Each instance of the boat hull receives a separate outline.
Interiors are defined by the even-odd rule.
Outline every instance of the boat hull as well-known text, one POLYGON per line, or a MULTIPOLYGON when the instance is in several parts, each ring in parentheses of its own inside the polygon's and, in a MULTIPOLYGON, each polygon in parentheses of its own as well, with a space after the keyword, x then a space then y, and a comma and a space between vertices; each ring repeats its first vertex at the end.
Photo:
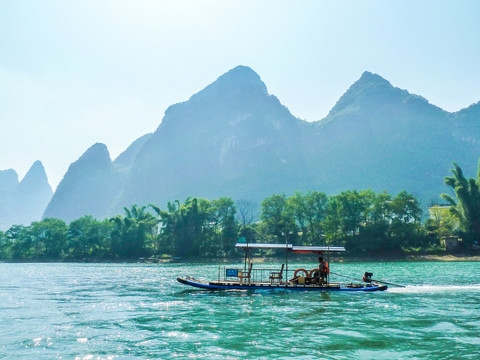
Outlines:
POLYGON ((185 278, 177 277, 177 281, 185 285, 186 285, 206 290, 277 290, 300 291, 365 291, 369 292, 376 291, 383 291, 388 289, 387 285, 371 284, 362 284, 330 286, 309 285, 283 284, 276 284, 254 283, 247 284, 231 283, 211 282, 207 283, 188 277, 185 278))

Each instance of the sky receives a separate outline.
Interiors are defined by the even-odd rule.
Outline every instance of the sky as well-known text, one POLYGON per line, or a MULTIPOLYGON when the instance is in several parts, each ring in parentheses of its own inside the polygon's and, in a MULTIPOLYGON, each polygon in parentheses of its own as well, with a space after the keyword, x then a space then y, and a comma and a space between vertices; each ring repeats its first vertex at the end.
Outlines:
POLYGON ((21 179, 36 159, 43 162, 51 185, 55 189, 70 165, 97 141, 106 144, 113 160, 138 137, 156 130, 168 106, 185 100, 237 65, 247 65, 258 73, 268 88, 296 116, 309 122, 324 118, 344 92, 366 71, 377 73, 398 87, 423 96, 431 103, 453 113, 480 100, 480 1, 379 1, 203 0, 101 0, 64 1, 44 0, 1 0, 0 5, 0 170, 14 168, 21 179))

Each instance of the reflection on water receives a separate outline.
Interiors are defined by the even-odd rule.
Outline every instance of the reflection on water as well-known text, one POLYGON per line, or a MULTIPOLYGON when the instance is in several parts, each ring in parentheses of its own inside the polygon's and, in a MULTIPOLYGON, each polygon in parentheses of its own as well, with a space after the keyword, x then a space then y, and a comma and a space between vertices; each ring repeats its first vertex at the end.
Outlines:
POLYGON ((230 359, 259 358, 267 359, 294 358, 312 359, 321 357, 330 359, 373 358, 478 358, 480 354, 478 335, 480 328, 480 271, 477 263, 357 263, 336 265, 335 272, 357 277, 365 271, 373 271, 377 279, 408 285, 405 289, 392 287, 386 292, 368 293, 354 293, 322 292, 300 293, 281 290, 267 291, 223 291, 209 292, 188 288, 176 282, 176 276, 191 275, 202 278, 216 277, 218 268, 210 265, 60 264, 0 264, 0 358, 22 359, 45 358, 107 359, 112 358, 169 358, 182 357, 230 359))

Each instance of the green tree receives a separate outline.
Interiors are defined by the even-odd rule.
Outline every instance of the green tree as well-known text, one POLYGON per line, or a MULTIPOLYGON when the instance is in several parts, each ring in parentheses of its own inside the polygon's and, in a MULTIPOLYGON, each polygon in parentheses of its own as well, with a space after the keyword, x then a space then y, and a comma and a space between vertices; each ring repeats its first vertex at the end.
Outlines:
POLYGON ((462 169, 455 163, 453 163, 454 169, 451 170, 453 177, 445 177, 445 184, 452 188, 456 196, 456 200, 449 195, 443 194, 440 196, 451 205, 450 210, 460 221, 460 226, 464 234, 464 243, 467 248, 471 248, 473 244, 478 244, 480 237, 480 160, 477 173, 477 179, 469 178, 465 178, 462 169))
POLYGON ((31 226, 30 231, 33 241, 35 242, 37 251, 36 256, 48 259, 61 259, 63 256, 63 251, 67 238, 68 227, 63 220, 52 218, 48 218, 41 221, 32 223, 31 226))
MULTIPOLYGON (((259 242, 258 239, 260 238, 259 229, 259 223, 254 223, 250 225, 241 225, 239 226, 238 237, 240 238, 244 238, 248 243, 252 243, 259 242)), ((235 253, 235 250, 233 250, 233 253, 235 253)))
POLYGON ((385 192, 376 194, 376 195, 371 203, 371 208, 370 206, 369 212, 368 221, 374 223, 387 223, 391 220, 392 210, 392 199, 391 195, 385 192))
POLYGON ((148 240, 152 233, 151 227, 156 223, 153 219, 153 215, 146 211, 146 206, 138 207, 137 205, 133 205, 130 209, 125 207, 125 216, 118 215, 110 220, 116 226, 112 232, 112 246, 114 253, 118 255, 122 258, 136 258, 148 255, 148 250, 147 246, 148 240))
POLYGON ((353 252, 363 251, 362 247, 359 241, 360 230, 361 226, 365 224, 370 203, 371 197, 369 193, 360 193, 355 190, 353 191, 345 191, 336 196, 339 206, 339 215, 341 227, 341 232, 345 240, 345 244, 349 250, 353 252))
POLYGON ((424 225, 428 233, 432 236, 436 238, 437 242, 443 238, 447 238, 453 236, 458 235, 459 227, 459 221, 458 217, 451 212, 449 207, 434 205, 434 206, 429 207, 430 218, 426 220, 424 225))
POLYGON ((422 216, 422 212, 419 201, 412 195, 405 191, 401 191, 391 202, 391 211, 393 219, 401 220, 404 222, 419 222, 422 216))
POLYGON ((5 233, 6 241, 6 245, 8 248, 4 251, 8 251, 9 259, 15 260, 30 259, 36 256, 36 252, 34 248, 31 234, 30 230, 30 226, 18 225, 12 225, 5 233))
POLYGON ((180 206, 181 206, 178 200, 174 202, 168 202, 167 207, 167 211, 162 210, 157 206, 150 203, 150 207, 156 212, 160 227, 160 230, 157 236, 157 247, 161 253, 165 254, 174 255, 176 248, 177 237, 176 230, 180 225, 182 221, 181 217, 180 206))
POLYGON ((322 221, 324 220, 327 201, 327 196, 323 193, 315 191, 311 192, 307 192, 304 196, 301 192, 296 191, 293 197, 288 197, 286 203, 287 209, 286 214, 291 215, 294 217, 296 224, 302 235, 301 238, 301 243, 304 245, 317 245, 321 243, 322 235, 322 221))
POLYGON ((307 230, 307 239, 306 244, 316 245, 320 245, 323 237, 323 229, 322 224, 325 219, 328 200, 326 194, 322 192, 313 191, 311 192, 307 192, 305 196, 305 216, 307 224, 306 226, 307 230))
POLYGON ((216 232, 218 232, 220 236, 221 254, 225 255, 233 253, 235 244, 238 237, 238 224, 236 220, 236 206, 231 198, 224 197, 211 201, 213 217, 213 221, 215 225, 216 232))
POLYGON ((391 206, 391 222, 389 232, 390 241, 389 246, 390 250, 400 250, 401 248, 424 247, 429 245, 424 243, 427 238, 421 226, 422 211, 419 202, 413 195, 408 193, 405 191, 401 191, 396 197, 392 199, 391 206))
POLYGON ((113 223, 106 220, 102 221, 95 219, 91 216, 85 216, 71 222, 69 226, 67 239, 68 238, 65 248, 66 257, 72 259, 103 259, 112 257, 111 248, 111 234, 113 230, 113 223))
MULTIPOLYGON (((308 231, 307 224, 308 226, 307 211, 308 211, 307 206, 306 199, 300 191, 295 191, 294 196, 286 198, 286 211, 283 213, 293 216, 299 229, 302 234, 302 243, 305 244, 308 242, 307 237, 308 231)), ((291 229, 288 231, 292 231, 291 229)))
POLYGON ((6 237, 4 232, 0 230, 0 260, 7 260, 8 258, 8 246, 7 237, 6 237))
POLYGON ((176 200, 167 204, 167 211, 162 211, 157 207, 153 207, 158 214, 161 227, 160 232, 161 242, 163 249, 179 257, 192 257, 209 254, 218 251, 221 247, 219 243, 215 242, 213 234, 217 225, 214 220, 212 204, 207 200, 194 198, 187 198, 183 204, 176 200))
POLYGON ((323 227, 327 241, 327 245, 340 245, 340 241, 343 237, 341 229, 342 222, 341 221, 341 205, 339 199, 335 196, 330 196, 327 202, 325 214, 325 218, 323 222, 323 227))
POLYGON ((294 240, 297 230, 295 222, 295 218, 291 210, 287 205, 287 199, 285 195, 273 195, 264 199, 261 204, 261 211, 260 218, 263 223, 263 230, 268 237, 277 237, 278 241, 284 241, 285 237, 287 237, 289 241, 294 240))
POLYGON ((389 246, 389 240, 388 233, 392 218, 391 204, 392 199, 391 195, 385 192, 374 194, 373 198, 369 195, 371 204, 367 211, 367 218, 360 234, 360 242, 364 252, 371 254, 376 253, 384 253, 389 246))

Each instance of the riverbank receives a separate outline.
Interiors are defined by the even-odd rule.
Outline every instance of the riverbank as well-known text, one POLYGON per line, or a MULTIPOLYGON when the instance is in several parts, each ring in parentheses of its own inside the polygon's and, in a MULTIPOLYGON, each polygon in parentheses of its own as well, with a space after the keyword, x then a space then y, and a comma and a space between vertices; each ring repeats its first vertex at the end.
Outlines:
POLYGON ((442 261, 446 262, 453 261, 466 261, 479 262, 480 260, 480 256, 478 255, 455 255, 450 254, 446 255, 411 255, 407 256, 406 260, 409 261, 442 261))
MULTIPOLYGON (((330 257, 330 261, 343 263, 366 262, 480 262, 480 254, 444 254, 438 255, 428 254, 418 255, 405 254, 385 255, 375 256, 334 256, 330 257)), ((200 258, 182 259, 178 258, 174 259, 161 259, 157 261, 152 261, 151 259, 109 260, 100 260, 96 259, 88 260, 49 260, 45 259, 39 260, 26 260, 0 261, 0 263, 106 263, 114 263, 118 264, 125 263, 149 263, 153 264, 178 263, 194 263, 201 264, 224 263, 234 263, 243 261, 243 258, 200 258)), ((285 257, 257 256, 252 259, 254 263, 280 263, 285 262, 285 257)), ((310 255, 304 256, 294 255, 289 257, 288 262, 317 262, 317 255, 310 255)))
MULTIPOLYGON (((332 262, 348 263, 352 262, 456 262, 480 262, 480 255, 476 254, 443 254, 439 255, 425 254, 421 255, 399 254, 397 255, 365 256, 335 256, 330 258, 332 262)), ((284 257, 253 257, 253 263, 277 263, 286 261, 284 257)), ((317 261, 316 257, 309 256, 308 258, 295 256, 291 258, 289 256, 289 261, 296 262, 313 262, 317 261)))

